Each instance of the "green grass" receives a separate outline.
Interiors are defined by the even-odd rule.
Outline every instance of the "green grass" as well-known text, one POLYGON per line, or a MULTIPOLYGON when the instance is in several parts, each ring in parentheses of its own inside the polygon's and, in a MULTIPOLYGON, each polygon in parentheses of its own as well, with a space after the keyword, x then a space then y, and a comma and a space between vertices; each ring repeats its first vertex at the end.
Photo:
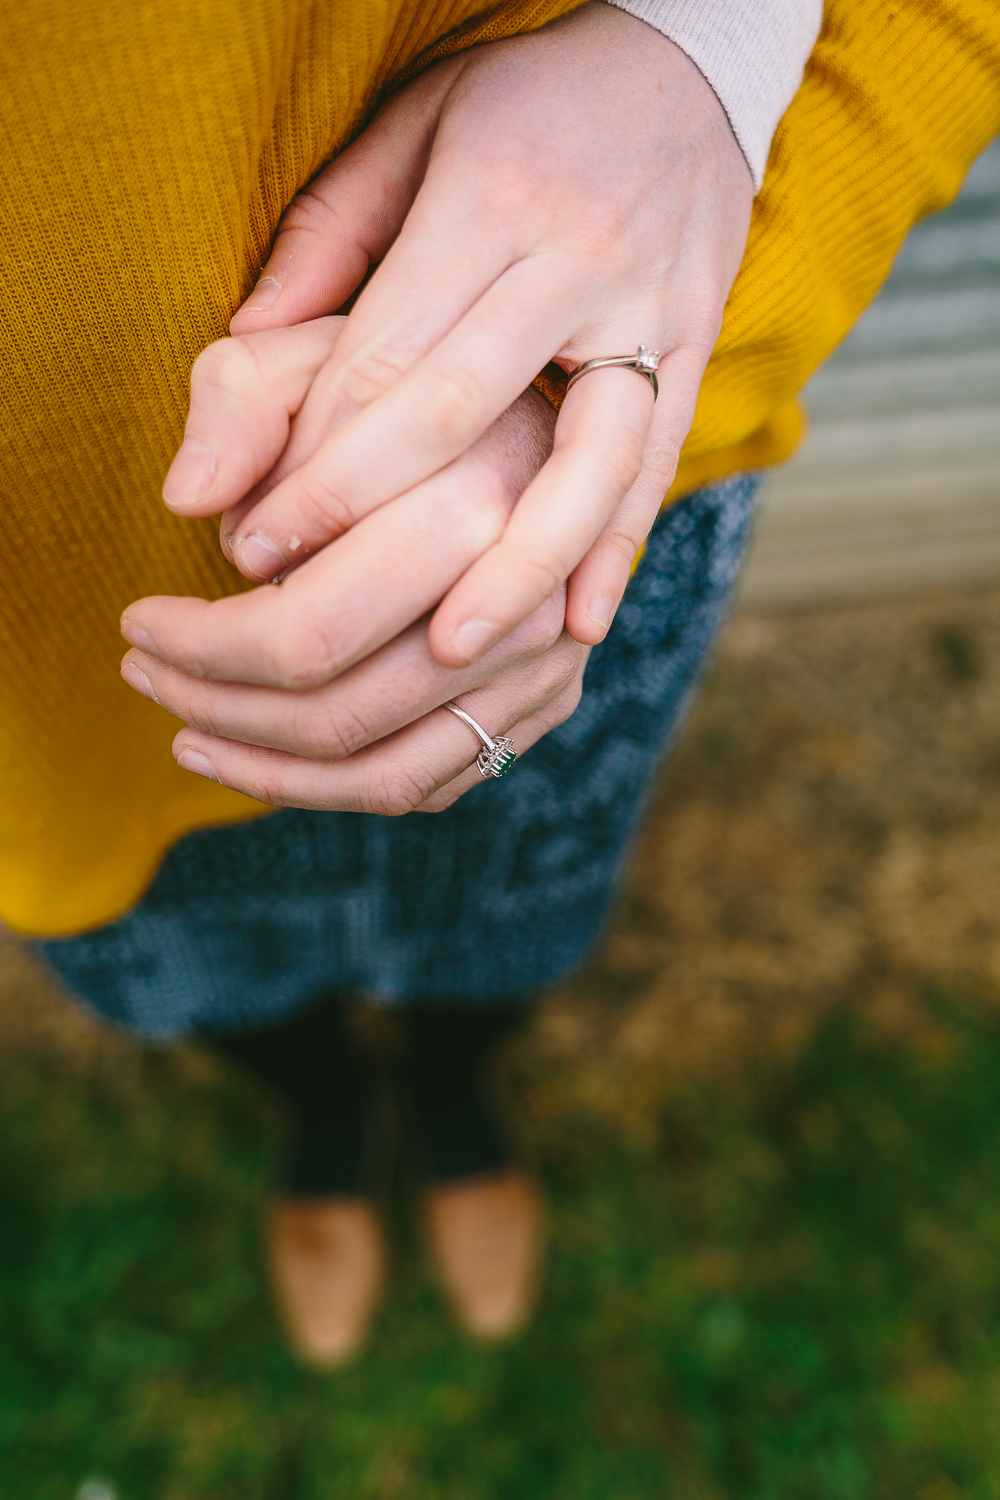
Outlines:
POLYGON ((150 1053, 124 1068, 114 1055, 75 1073, 54 1055, 27 1054, 4 1063, 0 1184, 0 1495, 5 1500, 72 1500, 86 1478, 102 1477, 123 1500, 648 1500, 946 1500, 1000 1495, 1000 1022, 993 1007, 938 995, 925 1000, 930 1019, 916 1042, 887 1041, 834 1011, 794 1062, 748 1065, 720 1080, 671 1080, 647 1103, 643 1129, 616 1129, 608 1113, 584 1107, 567 1063, 538 1063, 523 1081, 554 1227, 544 1313, 524 1340, 500 1352, 475 1349, 450 1330, 422 1267, 406 1189, 396 1189, 398 1257, 394 1288, 367 1355, 348 1373, 323 1379, 295 1367, 272 1320, 258 1263, 255 1228, 274 1132, 249 1089, 189 1054, 150 1053))

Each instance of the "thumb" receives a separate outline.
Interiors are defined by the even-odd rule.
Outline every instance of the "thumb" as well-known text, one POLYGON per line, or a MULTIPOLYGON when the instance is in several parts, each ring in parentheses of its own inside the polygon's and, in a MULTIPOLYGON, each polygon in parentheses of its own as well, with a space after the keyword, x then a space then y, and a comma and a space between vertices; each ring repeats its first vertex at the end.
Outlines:
POLYGON ((423 179, 441 108, 464 58, 449 59, 416 79, 385 105, 359 137, 295 197, 281 218, 271 254, 252 293, 230 322, 230 333, 239 335, 301 323, 337 311, 361 284, 371 263, 380 261, 400 230, 423 179))

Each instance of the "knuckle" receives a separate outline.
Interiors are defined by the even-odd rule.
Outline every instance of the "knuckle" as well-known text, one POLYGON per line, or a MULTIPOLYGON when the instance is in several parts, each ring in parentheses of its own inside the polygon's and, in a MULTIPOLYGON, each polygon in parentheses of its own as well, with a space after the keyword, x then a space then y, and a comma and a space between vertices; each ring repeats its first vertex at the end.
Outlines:
POLYGON ((282 215, 279 227, 279 232, 290 230, 305 230, 309 232, 317 227, 317 220, 322 221, 328 217, 329 209, 322 199, 307 189, 295 195, 282 215))
POLYGON ((433 435, 446 444, 466 441, 470 432, 483 430, 488 418, 487 403, 480 376, 456 362, 445 369, 436 370, 430 379, 426 410, 426 423, 433 435))
POLYGON ((638 550, 639 542, 623 529, 614 525, 609 525, 604 535, 604 542, 613 552, 617 553, 630 569, 638 550))
MULTIPOLYGON (((563 586, 568 569, 563 567, 559 561, 532 555, 519 551, 515 559, 516 565, 515 575, 521 584, 527 586, 526 592, 547 603, 563 586)), ((539 614, 541 604, 534 614, 539 614)))
POLYGON ((408 366, 402 359, 392 357, 388 351, 373 348, 357 352, 338 374, 338 381, 344 393, 351 402, 360 407, 366 406, 396 383, 407 372, 408 366))
POLYGON ((517 496, 506 491, 501 477, 476 474, 464 504, 455 521, 456 536, 460 537, 471 558, 477 558, 500 542, 512 508, 517 496))
POLYGON ((296 620, 292 622, 282 622, 275 632, 270 648, 271 662, 277 685, 284 688, 299 689, 322 686, 332 676, 335 669, 335 659, 333 647, 326 635, 321 622, 313 620, 296 620))
POLYGON ((643 443, 637 431, 620 427, 606 437, 601 453, 601 461, 608 479, 620 493, 626 492, 635 482, 641 472, 643 460, 643 443))
POLYGON ((270 768, 265 765, 255 770, 248 782, 247 791, 250 796, 262 804, 279 807, 287 804, 287 793, 282 783, 282 778, 276 768, 270 768))
POLYGON ((565 585, 561 584, 543 603, 537 612, 538 619, 539 641, 543 649, 549 650, 557 644, 564 633, 566 600, 565 585))
POLYGON ((654 437, 647 443, 644 462, 646 467, 656 475, 672 474, 677 465, 681 448, 681 442, 677 437, 665 435, 661 437, 654 437))
POLYGON ((225 739, 231 726, 215 712, 208 703, 202 703, 192 707, 171 706, 170 710, 191 727, 214 738, 225 739))
POLYGON ((348 758, 367 743, 371 737, 369 727, 360 715, 350 705, 307 702, 294 703, 291 721, 291 728, 296 753, 315 760, 340 760, 348 758))
POLYGON ((416 810, 435 789, 433 779, 425 772, 404 763, 395 763, 379 768, 373 775, 366 800, 366 810, 385 816, 401 816, 416 810))
POLYGON ((576 213, 573 231, 573 248, 578 264, 582 263, 589 273, 603 277, 612 276, 626 265, 629 258, 627 249, 629 227, 623 215, 608 202, 592 205, 590 210, 576 213))
POLYGON ((539 708, 544 708, 572 689, 582 676, 579 670, 579 646, 567 636, 564 645, 553 652, 546 658, 537 676, 535 688, 538 698, 539 708))
POLYGON ((225 689, 214 683, 205 686, 199 682, 188 684, 177 673, 162 674, 156 682, 158 703, 168 712, 199 732, 224 740, 230 737, 231 721, 226 714, 225 689))
POLYGON ((575 711, 579 705, 582 697, 582 681, 576 678, 556 702, 556 706, 559 716, 556 722, 561 723, 568 719, 575 711))
POLYGON ((435 814, 446 811, 457 802, 468 788, 450 788, 446 787, 439 790, 423 803, 419 810, 424 813, 435 814))
POLYGON ((555 728, 570 718, 580 703, 582 692, 582 681, 578 676, 553 699, 545 718, 551 720, 547 727, 548 729, 555 728))
POLYGON ((316 235, 326 241, 332 227, 341 223, 335 204, 325 200, 314 184, 304 189, 294 197, 282 215, 279 224, 279 235, 289 231, 316 235))
POLYGON ((340 535, 352 528, 355 518, 350 505, 346 498, 334 488, 332 477, 326 474, 319 463, 306 465, 301 474, 297 497, 297 507, 304 527, 308 535, 327 540, 340 535))
POLYGON ((683 342, 682 348, 696 356, 700 364, 705 365, 714 351, 721 329, 721 317, 717 319, 712 317, 690 330, 683 342))
POLYGON ((192 392, 196 395, 203 395, 213 391, 238 399, 245 399, 258 391, 261 384, 261 371, 255 354, 247 341, 237 336, 216 341, 199 354, 193 365, 191 379, 192 392))
POLYGON ((722 326, 725 302, 719 298, 716 287, 712 286, 706 289, 703 295, 693 293, 688 301, 683 329, 675 350, 688 350, 702 355, 707 359, 716 344, 722 326))
POLYGON ((540 196, 551 184, 546 182, 544 173, 539 171, 529 162, 513 159, 507 152, 491 162, 481 181, 473 186, 471 201, 477 222, 506 224, 530 222, 540 200, 540 196))
POLYGON ((515 644, 526 654, 532 655, 548 653, 556 645, 563 633, 565 618, 565 601, 564 590, 559 586, 512 635, 515 644))

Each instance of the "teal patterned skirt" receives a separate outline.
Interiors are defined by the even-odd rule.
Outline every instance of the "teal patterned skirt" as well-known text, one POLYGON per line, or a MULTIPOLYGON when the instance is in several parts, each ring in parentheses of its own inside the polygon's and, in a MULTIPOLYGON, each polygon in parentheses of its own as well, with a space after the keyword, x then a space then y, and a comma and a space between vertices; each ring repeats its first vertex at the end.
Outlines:
POLYGON ((146 1035, 177 1035, 197 1028, 230 1029, 259 1026, 334 992, 359 993, 390 1003, 491 1003, 520 1000, 561 979, 582 961, 601 933, 657 765, 682 717, 726 610, 744 553, 758 485, 756 476, 739 476, 696 492, 661 515, 606 641, 591 653, 580 704, 573 715, 520 758, 504 779, 484 782, 443 814, 390 818, 367 814, 286 810, 247 824, 196 832, 173 846, 143 900, 121 920, 79 936, 33 944, 70 990, 102 1015, 146 1035))

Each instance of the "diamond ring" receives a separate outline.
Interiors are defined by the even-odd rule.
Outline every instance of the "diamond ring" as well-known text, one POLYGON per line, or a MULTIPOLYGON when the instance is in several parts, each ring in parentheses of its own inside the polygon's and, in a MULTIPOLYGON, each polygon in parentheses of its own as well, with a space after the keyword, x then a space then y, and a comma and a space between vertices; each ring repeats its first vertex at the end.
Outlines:
POLYGON ((662 354, 641 344, 634 355, 603 357, 587 360, 570 372, 566 389, 567 393, 574 383, 585 374, 595 369, 607 367, 621 367, 631 369, 648 379, 653 389, 654 401, 658 395, 657 371, 662 354))
POLYGON ((449 701, 441 706, 463 720, 475 733, 483 744, 476 760, 476 764, 482 776, 503 777, 518 757, 512 741, 509 737, 492 737, 467 713, 454 703, 449 701))

